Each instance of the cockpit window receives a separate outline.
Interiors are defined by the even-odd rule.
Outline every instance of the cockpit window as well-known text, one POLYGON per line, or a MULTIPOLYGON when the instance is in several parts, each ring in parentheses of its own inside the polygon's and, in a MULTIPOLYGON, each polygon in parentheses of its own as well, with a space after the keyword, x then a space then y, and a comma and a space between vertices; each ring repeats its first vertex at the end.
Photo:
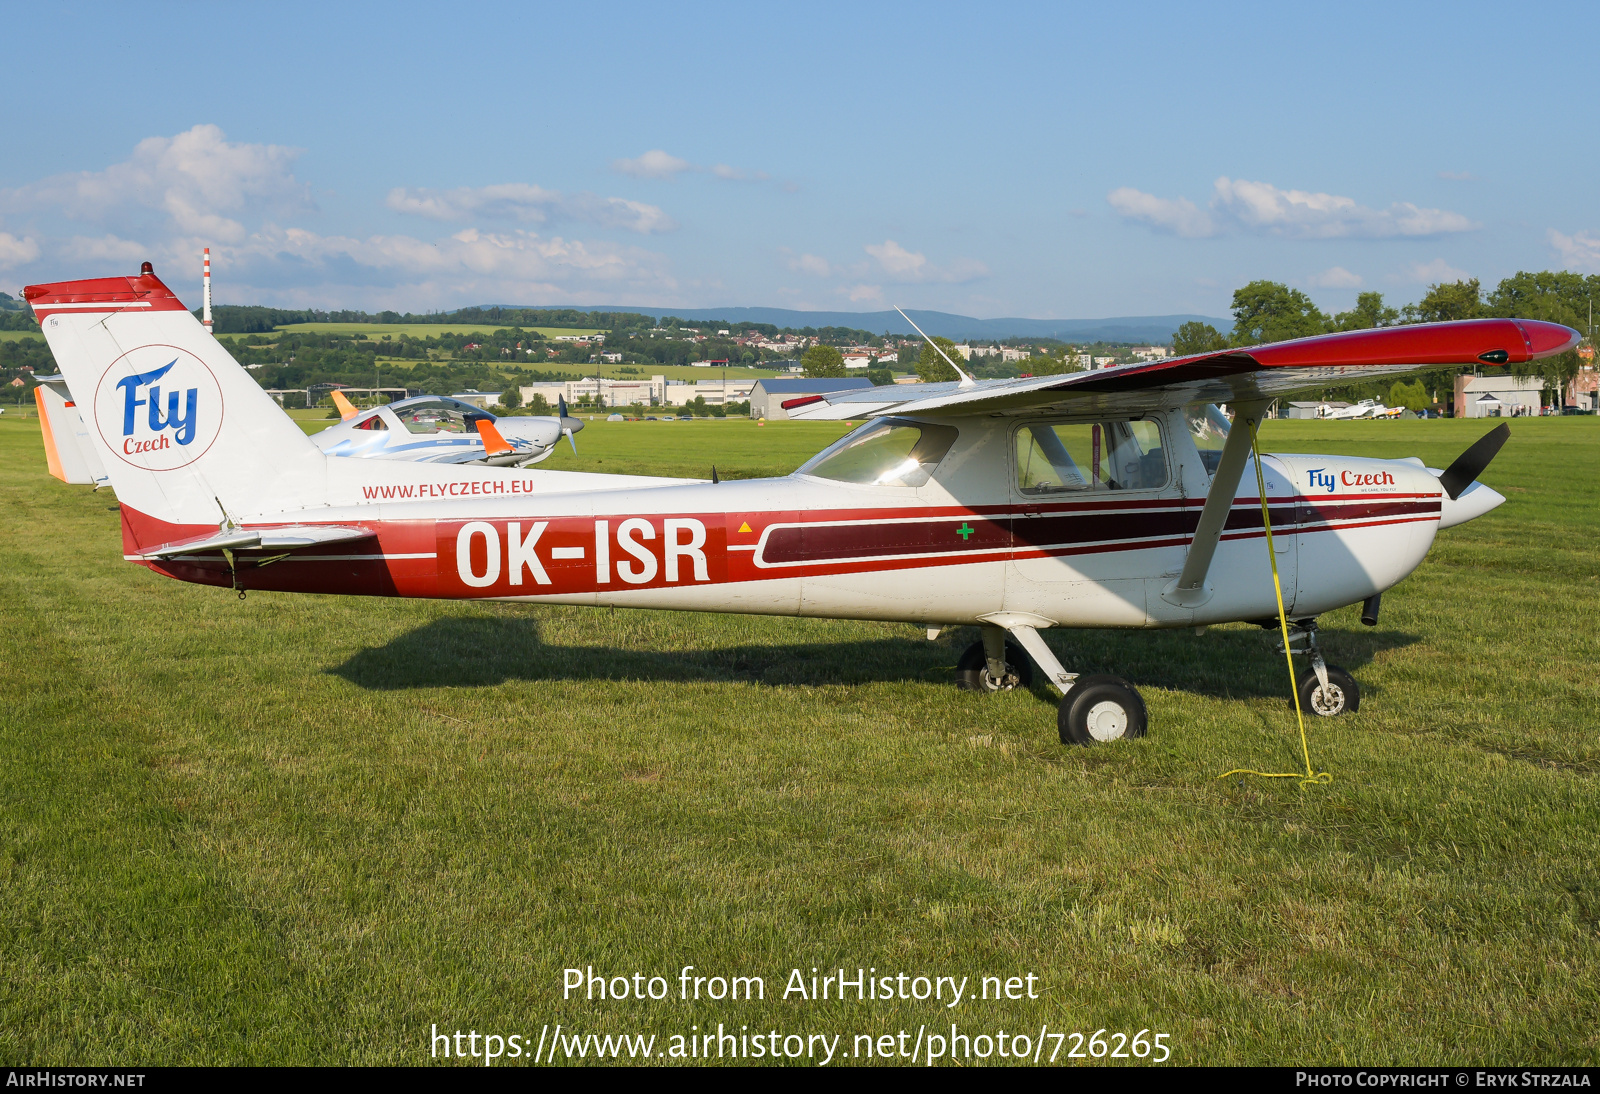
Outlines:
POLYGON ((363 421, 357 423, 351 428, 363 430, 382 431, 387 431, 388 427, 386 423, 381 416, 377 414, 373 414, 372 416, 363 421))
POLYGON ((918 487, 924 485, 959 435, 954 427, 891 418, 871 422, 854 431, 807 462, 797 473, 846 482, 877 485, 918 487))
POLYGON ((1214 476, 1220 463, 1222 451, 1232 424, 1215 404, 1192 404, 1185 409, 1187 423, 1206 470, 1214 476))
POLYGON ((476 431, 473 423, 480 419, 494 421, 493 416, 470 404, 441 397, 436 397, 412 402, 394 410, 411 433, 434 433, 438 432, 467 433, 476 431))
POLYGON ((1168 474, 1158 424, 1147 420, 1026 425, 1016 432, 1017 487, 1026 496, 1085 491, 1157 489, 1165 485, 1168 474))

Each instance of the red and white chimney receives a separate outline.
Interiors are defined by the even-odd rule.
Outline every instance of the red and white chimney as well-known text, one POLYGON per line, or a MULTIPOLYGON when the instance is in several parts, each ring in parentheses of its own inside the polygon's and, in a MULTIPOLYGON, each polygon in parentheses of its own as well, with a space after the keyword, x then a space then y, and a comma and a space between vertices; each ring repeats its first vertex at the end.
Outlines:
POLYGON ((211 285, 211 268, 209 246, 204 249, 203 272, 203 306, 202 323, 209 334, 212 330, 213 323, 211 311, 212 298, 211 285))

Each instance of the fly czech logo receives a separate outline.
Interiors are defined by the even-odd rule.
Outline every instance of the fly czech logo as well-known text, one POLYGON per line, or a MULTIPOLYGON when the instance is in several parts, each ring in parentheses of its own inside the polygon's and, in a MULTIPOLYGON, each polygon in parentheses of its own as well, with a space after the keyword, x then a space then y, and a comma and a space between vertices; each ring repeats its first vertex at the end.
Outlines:
POLYGON ((116 456, 132 466, 151 471, 174 470, 194 462, 209 449, 220 431, 223 407, 220 386, 209 368, 194 355, 172 346, 152 345, 132 350, 113 363, 101 377, 94 399, 95 422, 103 440, 116 456))
POLYGON ((1386 471, 1368 472, 1354 472, 1347 470, 1340 471, 1337 476, 1324 468, 1308 469, 1308 489, 1322 488, 1330 493, 1334 492, 1337 486, 1352 487, 1395 486, 1396 481, 1391 473, 1386 471))

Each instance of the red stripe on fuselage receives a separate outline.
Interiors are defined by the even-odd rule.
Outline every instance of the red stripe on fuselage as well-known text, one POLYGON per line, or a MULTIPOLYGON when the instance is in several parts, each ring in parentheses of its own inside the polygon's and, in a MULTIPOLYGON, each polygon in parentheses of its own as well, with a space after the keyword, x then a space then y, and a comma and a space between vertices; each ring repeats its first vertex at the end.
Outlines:
MULTIPOLYGON (((1183 547, 1192 539, 1202 503, 1198 500, 1166 499, 1156 501, 794 512, 626 515, 441 521, 432 520, 363 522, 377 532, 374 540, 289 551, 237 551, 238 585, 248 589, 435 598, 476 598, 606 592, 973 564, 1007 560, 1183 547), (536 524, 544 524, 532 549, 540 567, 531 566, 526 546, 536 524), (619 535, 626 520, 644 521, 629 527, 626 544, 619 535), (605 555, 604 580, 597 557, 605 555), (514 544, 508 525, 518 525, 514 544)), ((1439 519, 1440 495, 1389 495, 1268 499, 1275 533, 1336 531, 1439 519)), ((213 530, 208 526, 171 526, 124 507, 125 547, 132 553, 213 530)), ((181 580, 227 586, 236 581, 219 555, 144 562, 152 569, 181 580)), ((1240 498, 1227 518, 1223 538, 1232 541, 1264 536, 1259 503, 1240 498)))

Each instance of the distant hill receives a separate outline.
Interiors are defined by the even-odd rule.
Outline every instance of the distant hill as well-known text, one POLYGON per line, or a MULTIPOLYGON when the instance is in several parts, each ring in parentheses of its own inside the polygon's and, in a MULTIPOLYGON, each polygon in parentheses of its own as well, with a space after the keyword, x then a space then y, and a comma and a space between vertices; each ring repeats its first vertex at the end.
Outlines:
MULTIPOLYGON (((1179 326, 1188 321, 1204 321, 1220 331, 1231 329, 1233 321, 1198 315, 1177 315, 1048 320, 1019 318, 981 319, 936 311, 908 310, 908 314, 931 336, 941 336, 960 341, 969 339, 1046 338, 1083 342, 1167 343, 1179 326)), ((699 309, 598 306, 581 310, 629 312, 661 317, 667 315, 693 320, 724 320, 732 324, 767 323, 782 327, 846 327, 908 336, 915 333, 897 312, 804 311, 776 308, 744 307, 699 309)))

